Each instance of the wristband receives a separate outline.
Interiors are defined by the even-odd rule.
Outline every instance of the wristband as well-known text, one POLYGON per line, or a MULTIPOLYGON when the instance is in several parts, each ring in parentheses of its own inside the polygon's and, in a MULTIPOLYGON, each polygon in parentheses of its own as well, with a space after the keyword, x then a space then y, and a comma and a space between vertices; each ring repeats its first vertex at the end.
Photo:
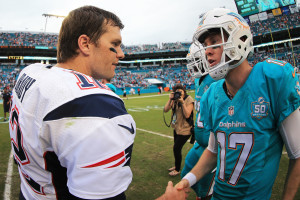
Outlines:
POLYGON ((197 181, 197 179, 195 175, 192 173, 190 172, 186 174, 182 179, 184 179, 188 180, 190 187, 194 185, 197 181))

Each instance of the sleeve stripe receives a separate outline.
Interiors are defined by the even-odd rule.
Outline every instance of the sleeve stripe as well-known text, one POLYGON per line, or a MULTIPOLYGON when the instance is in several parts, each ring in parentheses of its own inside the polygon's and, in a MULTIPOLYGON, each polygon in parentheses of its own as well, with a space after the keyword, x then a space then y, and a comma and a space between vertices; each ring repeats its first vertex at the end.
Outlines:
MULTIPOLYGON (((125 156, 124 150, 123 152, 122 152, 107 159, 99 162, 97 163, 82 167, 83 168, 89 168, 96 167, 108 164, 113 162, 114 161, 115 161, 125 156)), ((121 163, 117 163, 117 166, 124 162, 125 160, 125 159, 124 157, 121 161, 121 163)), ((107 167, 110 168, 115 167, 113 166, 109 166, 111 167, 107 167)))
POLYGON ((56 120, 64 118, 75 117, 96 117, 111 118, 116 117, 122 115, 128 114, 122 101, 122 100, 112 96, 104 94, 91 94, 93 95, 82 96, 84 97, 77 98, 62 105, 50 112, 44 117, 43 121, 47 121, 56 120))

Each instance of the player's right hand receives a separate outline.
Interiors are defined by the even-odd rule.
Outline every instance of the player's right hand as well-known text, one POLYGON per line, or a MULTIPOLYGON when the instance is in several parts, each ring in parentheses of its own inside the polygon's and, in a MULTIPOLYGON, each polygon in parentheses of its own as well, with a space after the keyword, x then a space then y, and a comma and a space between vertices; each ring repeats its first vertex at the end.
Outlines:
POLYGON ((189 183, 187 179, 182 179, 180 182, 175 185, 175 188, 178 190, 188 190, 190 187, 189 183))

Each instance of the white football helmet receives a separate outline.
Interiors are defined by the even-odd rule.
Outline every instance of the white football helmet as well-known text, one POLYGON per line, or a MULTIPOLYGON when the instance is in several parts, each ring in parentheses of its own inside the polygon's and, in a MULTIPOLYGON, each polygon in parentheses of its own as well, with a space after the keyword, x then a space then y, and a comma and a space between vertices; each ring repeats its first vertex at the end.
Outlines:
POLYGON ((195 45, 197 44, 192 43, 189 49, 189 51, 186 57, 187 63, 187 68, 192 77, 200 78, 203 74, 204 71, 201 71, 202 69, 203 68, 198 66, 205 64, 202 62, 205 62, 201 59, 200 52, 202 48, 202 50, 204 49, 202 45, 201 44, 195 45))
POLYGON ((204 14, 195 33, 193 37, 193 43, 199 46, 203 43, 205 38, 212 32, 217 32, 221 33, 222 39, 222 43, 216 45, 210 46, 205 46, 204 49, 199 51, 202 60, 204 61, 202 66, 198 66, 203 68, 200 70, 204 72, 202 75, 209 74, 213 79, 218 80, 224 78, 227 74, 229 70, 234 68, 240 65, 248 56, 248 55, 253 53, 253 37, 251 33, 250 28, 245 19, 241 16, 227 9, 223 8, 216 8, 211 10, 204 14), (210 67, 209 63, 206 56, 205 51, 208 48, 212 48, 219 47, 223 45, 223 50, 222 57, 220 63, 210 67), (228 36, 227 42, 224 36, 228 36))

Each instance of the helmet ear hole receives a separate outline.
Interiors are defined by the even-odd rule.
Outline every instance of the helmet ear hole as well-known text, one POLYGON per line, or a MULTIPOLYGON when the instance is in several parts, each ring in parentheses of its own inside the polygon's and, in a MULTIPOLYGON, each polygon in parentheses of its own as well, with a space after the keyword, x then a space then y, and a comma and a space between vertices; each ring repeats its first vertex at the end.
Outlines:
POLYGON ((241 45, 238 45, 238 48, 241 49, 241 45))

